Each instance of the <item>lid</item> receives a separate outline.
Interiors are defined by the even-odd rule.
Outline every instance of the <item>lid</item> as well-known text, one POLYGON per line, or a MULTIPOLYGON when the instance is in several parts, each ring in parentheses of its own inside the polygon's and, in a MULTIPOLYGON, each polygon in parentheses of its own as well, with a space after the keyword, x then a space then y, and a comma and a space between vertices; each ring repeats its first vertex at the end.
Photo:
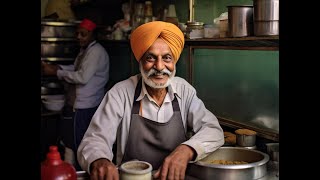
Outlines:
POLYGON ((57 160, 61 159, 60 152, 59 154, 58 147, 56 146, 50 146, 49 148, 49 152, 47 154, 47 158, 51 160, 57 160))
POLYGON ((185 24, 188 26, 203 26, 204 23, 203 22, 189 21, 185 24))

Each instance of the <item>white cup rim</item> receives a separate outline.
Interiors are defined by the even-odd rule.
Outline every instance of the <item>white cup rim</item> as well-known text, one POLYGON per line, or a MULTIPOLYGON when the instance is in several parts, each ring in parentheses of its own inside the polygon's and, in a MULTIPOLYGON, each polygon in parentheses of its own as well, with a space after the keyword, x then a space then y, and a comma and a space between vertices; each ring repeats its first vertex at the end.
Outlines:
POLYGON ((148 173, 152 171, 152 165, 149 163, 145 161, 133 160, 135 161, 129 161, 122 164, 121 163, 120 170, 126 173, 133 174, 144 174, 148 173), (147 165, 147 168, 142 170, 136 171, 138 170, 129 169, 125 166, 127 166, 131 164, 137 164, 135 163, 147 165))

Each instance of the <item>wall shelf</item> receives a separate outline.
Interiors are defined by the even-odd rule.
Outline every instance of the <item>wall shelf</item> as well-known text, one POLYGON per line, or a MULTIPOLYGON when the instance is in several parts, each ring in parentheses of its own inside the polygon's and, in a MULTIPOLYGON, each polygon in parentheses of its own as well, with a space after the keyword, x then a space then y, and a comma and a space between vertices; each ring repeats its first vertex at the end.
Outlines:
POLYGON ((256 37, 253 36, 251 37, 247 37, 227 38, 218 38, 198 39, 186 39, 186 45, 191 46, 206 46, 206 48, 209 46, 215 46, 228 49, 230 47, 237 47, 242 48, 240 47, 251 48, 263 48, 273 50, 277 50, 279 46, 279 37, 277 36, 256 37))
MULTIPOLYGON (((249 37, 227 38, 214 38, 192 39, 185 39, 185 46, 199 46, 199 48, 203 47, 206 48, 211 47, 215 48, 228 49, 230 48, 235 49, 244 49, 242 48, 251 49, 257 49, 274 50, 278 50, 279 46, 279 36, 275 36, 257 37, 251 36, 253 37, 249 37)), ((100 41, 104 43, 118 43, 130 45, 129 40, 105 40, 101 39, 100 41)))

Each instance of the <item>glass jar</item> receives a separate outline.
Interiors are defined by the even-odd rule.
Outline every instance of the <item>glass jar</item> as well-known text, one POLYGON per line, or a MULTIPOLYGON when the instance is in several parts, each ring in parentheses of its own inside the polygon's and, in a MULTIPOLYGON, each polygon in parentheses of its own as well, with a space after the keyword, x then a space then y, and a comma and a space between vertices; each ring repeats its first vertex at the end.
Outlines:
POLYGON ((191 39, 195 39, 204 38, 204 28, 203 24, 205 23, 201 22, 187 22, 186 25, 187 25, 186 30, 186 38, 191 39))

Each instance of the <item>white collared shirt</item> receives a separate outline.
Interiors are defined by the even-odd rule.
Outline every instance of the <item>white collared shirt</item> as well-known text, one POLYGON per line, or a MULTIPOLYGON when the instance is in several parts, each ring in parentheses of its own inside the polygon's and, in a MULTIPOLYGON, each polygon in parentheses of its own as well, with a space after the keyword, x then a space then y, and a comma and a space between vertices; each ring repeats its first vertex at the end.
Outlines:
MULTIPOLYGON (((105 86, 109 79, 109 66, 110 68, 109 56, 103 46, 95 41, 93 41, 88 45, 87 49, 81 51, 87 51, 83 58, 80 67, 76 72, 74 69, 74 65, 60 65, 61 69, 57 71, 57 75, 59 79, 64 80, 69 83, 76 85, 76 96, 74 104, 74 108, 82 109, 95 107, 99 105, 105 94, 105 86)), ((77 63, 77 57, 74 63, 77 63)))
MULTIPOLYGON (((112 160, 114 155, 111 148, 117 137, 117 164, 120 164, 124 153, 130 127, 131 111, 133 104, 135 89, 139 79, 139 75, 135 75, 123 81, 117 83, 109 90, 95 113, 89 126, 78 149, 78 160, 82 168, 89 172, 89 165, 95 160, 99 158, 105 158, 112 160)), ((142 116, 151 120, 159 122, 167 122, 173 114, 172 103, 175 93, 180 107, 183 124, 186 130, 187 124, 192 127, 196 134, 182 144, 188 145, 194 148, 197 153, 196 161, 203 158, 209 153, 223 145, 224 141, 223 131, 216 117, 210 111, 206 109, 202 101, 196 95, 196 90, 185 80, 179 77, 174 77, 168 87, 168 92, 161 107, 156 104, 148 94, 143 84, 141 92, 136 101, 142 100, 142 116)))

